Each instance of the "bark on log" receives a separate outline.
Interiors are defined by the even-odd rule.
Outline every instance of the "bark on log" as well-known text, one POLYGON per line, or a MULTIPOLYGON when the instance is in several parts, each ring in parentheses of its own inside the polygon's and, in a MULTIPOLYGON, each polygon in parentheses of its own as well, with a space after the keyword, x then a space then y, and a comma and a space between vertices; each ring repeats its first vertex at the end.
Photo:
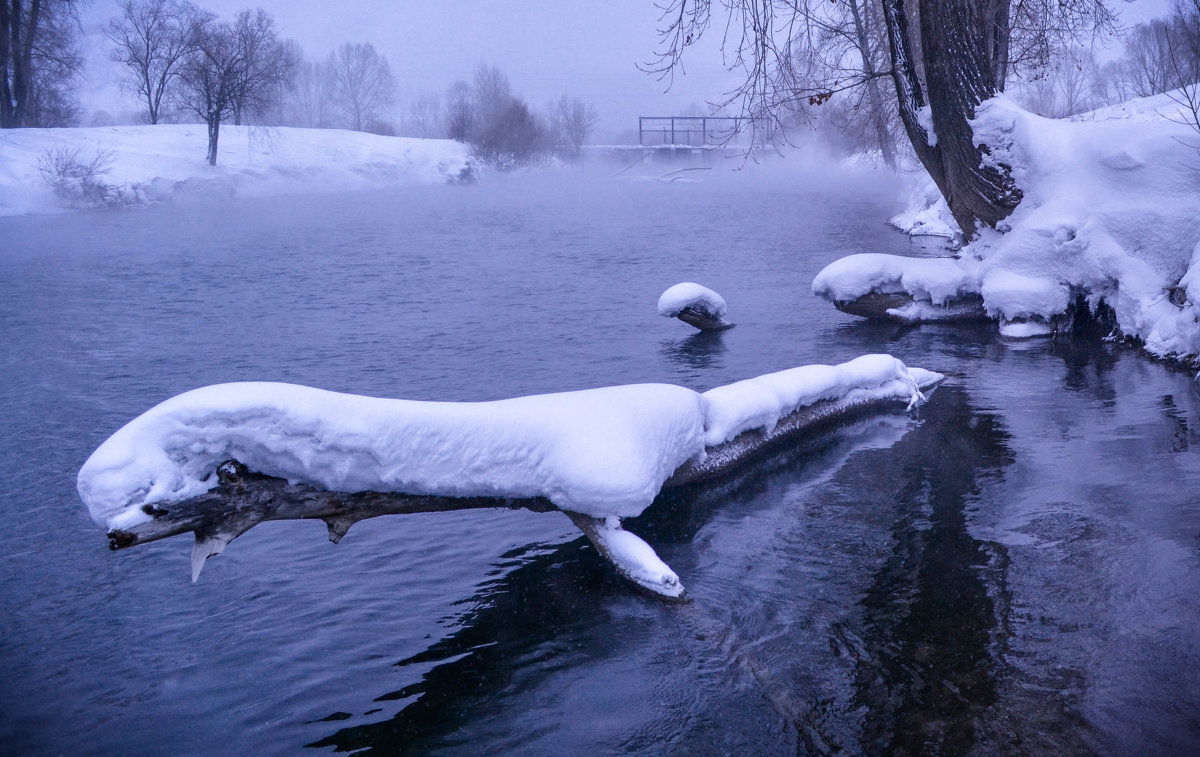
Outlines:
POLYGON ((834 301, 834 305, 841 312, 870 319, 883 319, 906 325, 931 322, 975 321, 988 318, 982 297, 975 295, 961 296, 935 306, 928 301, 917 301, 907 293, 886 293, 870 292, 853 300, 834 301))
POLYGON ((732 328, 735 324, 724 321, 720 316, 716 316, 699 308, 695 304, 682 309, 675 317, 692 326, 703 331, 717 331, 732 328))

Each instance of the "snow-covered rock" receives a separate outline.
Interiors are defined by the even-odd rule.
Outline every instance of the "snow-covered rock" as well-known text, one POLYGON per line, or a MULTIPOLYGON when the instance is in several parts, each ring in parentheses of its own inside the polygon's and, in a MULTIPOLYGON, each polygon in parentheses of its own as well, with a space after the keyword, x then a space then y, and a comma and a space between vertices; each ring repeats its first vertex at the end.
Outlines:
POLYGON ((980 296, 988 314, 1002 322, 1012 335, 1048 332, 1080 294, 1093 309, 1102 302, 1111 308, 1122 334, 1142 340, 1147 350, 1159 356, 1194 360, 1200 350, 1200 133, 1160 115, 1172 107, 1170 97, 1160 96, 1068 120, 1045 119, 1024 111, 1003 95, 981 105, 974 123, 976 140, 990 147, 991 159, 1009 165, 1025 196, 999 230, 987 230, 950 260, 858 255, 835 262, 815 277, 813 292, 836 302, 848 302, 873 292, 905 291, 915 300, 952 301, 954 296, 980 296))
POLYGON ((147 126, 0 130, 0 216, 61 212, 79 204, 57 195, 38 170, 54 153, 73 154, 80 163, 90 163, 98 156, 107 156, 105 170, 94 178, 120 191, 120 202, 134 206, 185 197, 266 196, 352 190, 404 184, 439 183, 468 179, 473 169, 467 147, 455 141, 400 138, 341 130, 235 126, 222 126, 217 167, 209 166, 205 160, 207 133, 203 124, 161 125, 147 126))

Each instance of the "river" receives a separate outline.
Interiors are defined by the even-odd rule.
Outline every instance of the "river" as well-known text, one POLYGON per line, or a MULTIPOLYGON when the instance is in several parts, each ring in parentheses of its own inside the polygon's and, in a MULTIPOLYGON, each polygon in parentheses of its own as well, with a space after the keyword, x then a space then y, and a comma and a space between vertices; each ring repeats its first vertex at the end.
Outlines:
POLYGON ((9 754, 311 754, 327 752, 474 754, 691 754, 1196 754, 1200 741, 1200 399, 1193 378, 1118 344, 1096 341, 1002 342, 992 325, 897 327, 847 317, 810 294, 811 279, 828 261, 853 252, 923 253, 881 221, 897 209, 895 186, 869 174, 834 179, 752 168, 670 183, 574 172, 490 178, 474 186, 183 204, 133 211, 0 220, 0 346, 2 584, 0 740, 9 754), (209 383, 272 379, 376 396, 469 401, 633 382, 672 382, 700 390, 799 364, 838 362, 879 351, 949 376, 918 412, 870 417, 829 429, 712 486, 669 493, 629 526, 679 573, 693 600, 682 605, 659 602, 624 585, 561 514, 485 510, 365 520, 334 547, 319 522, 265 523, 240 538, 189 584, 190 540, 181 537, 114 554, 76 496, 75 474, 90 452, 122 424, 166 397, 209 383), (688 279, 722 292, 737 328, 708 336, 654 313, 660 291, 688 279))

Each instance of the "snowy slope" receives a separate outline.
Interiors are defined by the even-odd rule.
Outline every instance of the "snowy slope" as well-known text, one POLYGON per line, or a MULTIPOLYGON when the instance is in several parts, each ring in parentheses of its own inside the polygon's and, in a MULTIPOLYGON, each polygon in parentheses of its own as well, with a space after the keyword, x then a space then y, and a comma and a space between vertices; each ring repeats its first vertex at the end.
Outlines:
POLYGON ((399 184, 458 181, 471 171, 467 147, 454 141, 395 138, 349 131, 270 127, 222 126, 216 167, 209 166, 205 160, 207 137, 203 124, 54 129, 17 129, 0 131, 0 216, 60 212, 82 204, 57 196, 39 173, 39 163, 56 151, 75 151, 78 161, 89 164, 98 154, 111 154, 111 164, 99 180, 123 189, 127 204, 143 204, 183 197, 222 197, 291 194, 360 189, 399 184))
POLYGON ((986 230, 953 259, 936 263, 883 256, 849 256, 829 266, 814 279, 814 293, 834 301, 849 302, 870 292, 904 292, 937 305, 958 296, 981 295, 987 314, 1000 321, 1002 331, 1013 336, 1052 332, 1078 294, 1094 308, 1102 302, 1112 309, 1121 332, 1142 341, 1150 353, 1189 360, 1200 354, 1200 134, 1161 115, 1178 115, 1178 108, 1164 95, 1065 120, 1046 119, 1026 112, 1003 96, 981 105, 974 125, 977 140, 991 147, 993 159, 1010 165, 1025 198, 998 230, 986 230))

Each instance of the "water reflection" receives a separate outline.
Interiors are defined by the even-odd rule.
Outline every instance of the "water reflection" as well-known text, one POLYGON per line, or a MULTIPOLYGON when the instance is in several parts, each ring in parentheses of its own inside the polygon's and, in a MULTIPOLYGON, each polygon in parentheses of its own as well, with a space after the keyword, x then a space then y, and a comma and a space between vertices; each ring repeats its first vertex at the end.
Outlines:
POLYGON ((595 611, 605 598, 627 590, 582 539, 550 549, 534 545, 507 554, 511 568, 498 578, 481 586, 475 596, 458 603, 470 607, 458 621, 458 630, 419 653, 394 664, 400 668, 433 664, 418 682, 377 697, 375 702, 405 702, 399 713, 384 721, 347 727, 306 746, 364 753, 421 753, 433 746, 446 747, 461 743, 461 732, 467 725, 478 724, 495 712, 497 697, 535 688, 541 679, 562 667, 583 665, 613 650, 585 643, 598 637, 583 630, 604 621, 595 611))
POLYGON ((835 642, 857 657, 855 703, 864 707, 862 746, 870 753, 962 753, 977 742, 975 719, 996 701, 997 593, 1002 585, 1003 549, 990 549, 967 531, 966 509, 979 490, 979 477, 994 474, 1013 462, 1006 433, 996 416, 974 412, 961 388, 943 387, 926 409, 924 429, 898 444, 892 455, 880 456, 880 481, 894 481, 895 518, 891 526, 892 549, 861 601, 861 629, 856 632, 839 625, 835 642), (861 635, 854 644, 844 644, 849 634, 861 635))
MULTIPOLYGON (((540 740, 562 728, 563 711, 553 706, 533 717, 536 732, 526 734, 507 726, 496 734, 489 729, 499 701, 514 703, 552 687, 546 679, 575 670, 589 670, 586 685, 600 691, 638 691, 637 679, 605 673, 610 661, 637 655, 631 649, 647 642, 641 636, 655 628, 672 627, 688 661, 732 655, 736 679, 720 684, 724 687, 750 686, 780 710, 792 694, 769 679, 770 663, 743 651, 730 652, 723 641, 738 632, 699 601, 682 607, 634 596, 582 538, 553 548, 534 545, 509 553, 497 576, 460 604, 469 608, 456 622, 458 630, 419 653, 394 664, 404 669, 431 665, 418 682, 376 697, 376 703, 400 702, 403 709, 385 721, 344 727, 308 747, 390 754, 471 748, 487 741, 490 751, 543 751, 540 740), (615 604, 653 618, 630 633, 620 634, 621 623, 611 615, 615 604)), ((694 537, 732 500, 770 509, 769 490, 797 477, 817 479, 842 465, 856 450, 888 448, 915 426, 908 416, 899 414, 845 419, 764 456, 723 481, 666 491, 642 517, 627 520, 628 527, 654 543, 661 553, 687 575, 694 537)), ((621 739, 626 750, 660 752, 670 742, 687 754, 706 742, 669 717, 660 731, 645 725, 639 737, 632 722, 621 739)), ((747 723, 779 716, 756 701, 739 714, 736 724, 715 719, 724 735, 745 739, 747 723)), ((570 735, 583 744, 595 745, 611 737, 612 722, 600 721, 592 734, 586 723, 572 722, 570 735)), ((340 710, 323 719, 330 722, 348 719, 340 710)), ((652 702, 638 704, 644 715, 656 710, 652 702)), ((696 713, 685 711, 677 717, 691 721, 696 713)), ((673 671, 688 678, 696 672, 673 671)))
POLYGON ((660 347, 660 352, 671 362, 696 372, 722 367, 721 355, 727 350, 723 340, 724 330, 718 331, 700 331, 678 340, 664 340, 660 347))

